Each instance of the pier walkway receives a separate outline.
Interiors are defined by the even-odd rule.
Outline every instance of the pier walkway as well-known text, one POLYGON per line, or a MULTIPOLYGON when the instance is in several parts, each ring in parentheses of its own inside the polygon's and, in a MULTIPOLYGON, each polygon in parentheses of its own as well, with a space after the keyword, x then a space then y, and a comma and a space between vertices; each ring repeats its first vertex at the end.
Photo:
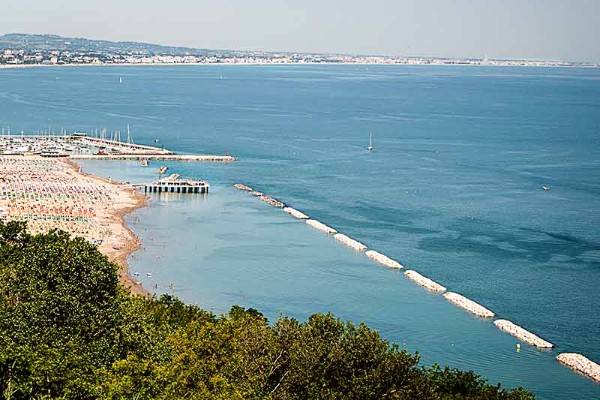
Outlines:
POLYGON ((232 162, 236 160, 235 157, 227 155, 220 156, 216 155, 194 155, 172 154, 74 154, 69 156, 69 159, 78 160, 147 160, 170 161, 180 161, 203 162, 232 162))

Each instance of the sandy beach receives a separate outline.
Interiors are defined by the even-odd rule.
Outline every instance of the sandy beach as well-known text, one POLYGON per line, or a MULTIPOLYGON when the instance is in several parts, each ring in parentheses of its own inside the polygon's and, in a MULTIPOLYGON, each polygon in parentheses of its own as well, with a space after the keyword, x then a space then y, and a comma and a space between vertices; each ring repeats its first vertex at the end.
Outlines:
POLYGON ((134 294, 147 295, 146 291, 128 275, 127 257, 140 246, 139 240, 132 231, 125 226, 124 219, 125 215, 146 204, 147 199, 131 186, 83 173, 77 165, 65 159, 49 159, 36 156, 0 156, 0 218, 7 220, 21 220, 26 222, 30 233, 47 232, 53 229, 59 229, 97 244, 100 251, 120 267, 120 282, 134 294))

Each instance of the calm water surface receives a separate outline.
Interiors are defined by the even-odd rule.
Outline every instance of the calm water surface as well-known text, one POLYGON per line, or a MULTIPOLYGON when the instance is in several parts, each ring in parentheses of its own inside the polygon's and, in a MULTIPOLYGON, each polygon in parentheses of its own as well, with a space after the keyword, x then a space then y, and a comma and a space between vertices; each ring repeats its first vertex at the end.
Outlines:
MULTIPOLYGON (((262 310, 273 321, 281 312, 304 320, 311 313, 332 311, 342 318, 369 323, 385 337, 421 354, 423 363, 437 362, 471 370, 509 386, 526 386, 543 399, 581 398, 600 399, 600 387, 554 362, 558 353, 573 350, 600 362, 600 294, 600 142, 600 71, 576 69, 322 66, 117 67, 55 68, 0 71, 0 123, 14 132, 63 127, 83 131, 105 127, 124 130, 129 123, 137 142, 151 143, 154 139, 177 152, 235 154, 241 160, 233 164, 166 163, 174 173, 208 179, 212 185, 209 196, 153 196, 150 205, 127 218, 145 246, 130 258, 131 270, 154 273, 145 286, 224 313, 233 303, 262 310), (416 286, 397 271, 382 268, 293 218, 231 187, 238 180, 270 194, 440 282, 555 343, 558 348, 547 353, 525 346, 516 354, 515 339, 416 286), (366 153, 369 132, 373 132, 375 151, 366 153)), ((143 169, 138 163, 87 162, 84 170, 138 183, 154 178, 158 163, 143 169)))

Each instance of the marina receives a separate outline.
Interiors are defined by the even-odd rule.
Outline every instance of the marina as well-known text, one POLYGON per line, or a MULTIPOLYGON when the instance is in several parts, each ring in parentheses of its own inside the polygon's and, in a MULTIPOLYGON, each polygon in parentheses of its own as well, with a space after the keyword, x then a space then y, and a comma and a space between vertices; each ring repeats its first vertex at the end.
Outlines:
POLYGON ((54 158, 67 157, 74 160, 139 160, 144 167, 150 160, 161 161, 219 162, 231 162, 237 160, 231 155, 206 155, 178 154, 165 148, 134 143, 128 130, 127 141, 120 141, 120 135, 115 135, 111 138, 105 138, 106 134, 99 137, 94 137, 84 133, 77 132, 69 134, 65 133, 58 135, 50 134, 38 135, 22 135, 5 134, 3 130, 0 136, 0 155, 25 156, 37 155, 46 158, 54 158))

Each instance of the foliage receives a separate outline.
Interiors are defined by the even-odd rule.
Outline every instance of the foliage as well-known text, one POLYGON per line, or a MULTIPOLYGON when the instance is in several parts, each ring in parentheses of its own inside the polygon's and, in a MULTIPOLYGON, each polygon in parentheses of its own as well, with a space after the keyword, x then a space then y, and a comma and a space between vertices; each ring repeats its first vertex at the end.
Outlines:
POLYGON ((234 306, 227 315, 218 316, 186 304, 171 296, 157 298, 133 297, 123 291, 118 284, 118 268, 83 239, 69 237, 65 232, 53 232, 43 235, 29 236, 21 222, 0 223, 0 398, 13 399, 272 399, 290 400, 313 399, 487 399, 508 400, 533 399, 533 395, 522 389, 509 391, 489 384, 473 373, 435 366, 427 368, 418 365, 419 358, 382 339, 377 332, 362 324, 344 323, 330 314, 314 314, 305 323, 281 316, 273 325, 258 311, 234 306))

